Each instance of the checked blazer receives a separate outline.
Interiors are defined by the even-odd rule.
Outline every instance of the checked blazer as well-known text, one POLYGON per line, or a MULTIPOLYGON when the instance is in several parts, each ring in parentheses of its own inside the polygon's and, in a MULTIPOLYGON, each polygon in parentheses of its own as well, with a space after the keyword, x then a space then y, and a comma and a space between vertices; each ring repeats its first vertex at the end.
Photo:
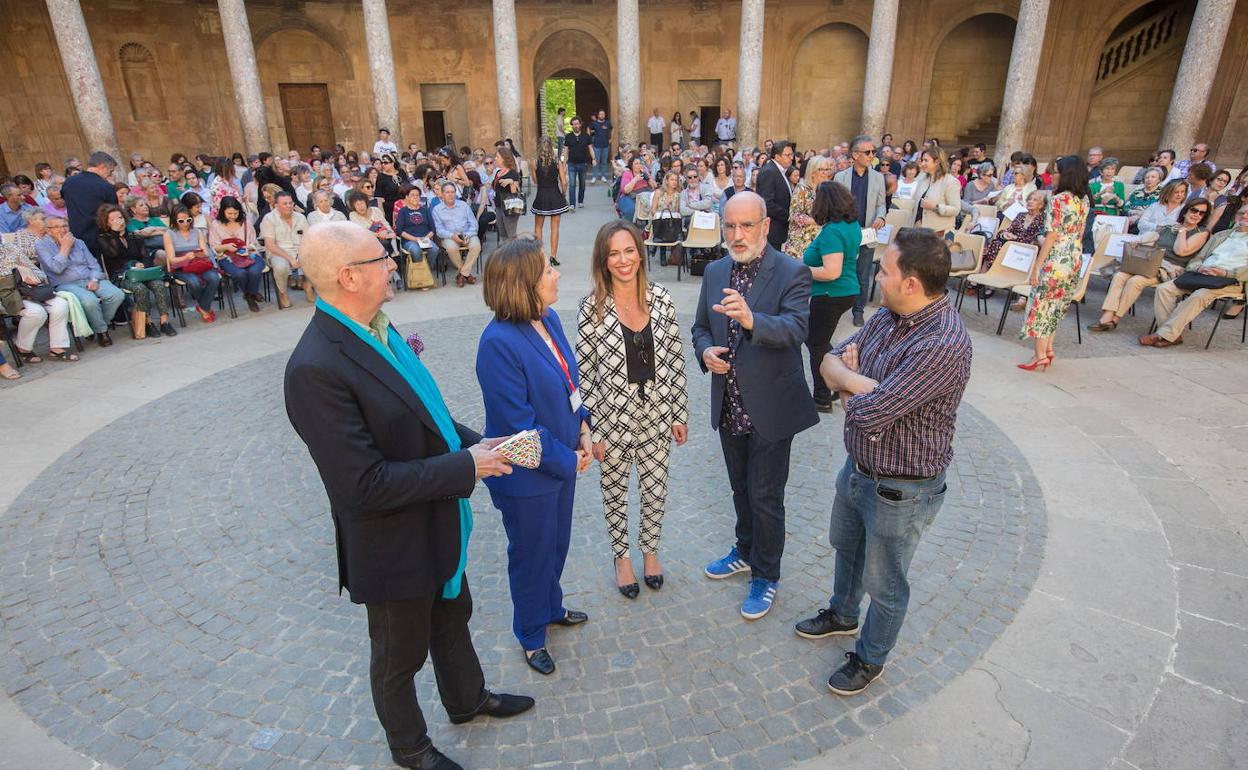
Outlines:
MULTIPOLYGON (((618 444, 624 441, 627 422, 624 418, 629 405, 629 394, 626 358, 622 328, 611 296, 606 297, 602 321, 594 319, 592 294, 581 301, 578 316, 578 335, 576 353, 582 398, 591 415, 592 441, 618 444)), ((647 387, 648 397, 657 410, 662 410, 665 424, 688 424, 687 382, 681 337, 675 309, 669 291, 652 281, 647 287, 646 297, 655 347, 655 381, 647 387)))

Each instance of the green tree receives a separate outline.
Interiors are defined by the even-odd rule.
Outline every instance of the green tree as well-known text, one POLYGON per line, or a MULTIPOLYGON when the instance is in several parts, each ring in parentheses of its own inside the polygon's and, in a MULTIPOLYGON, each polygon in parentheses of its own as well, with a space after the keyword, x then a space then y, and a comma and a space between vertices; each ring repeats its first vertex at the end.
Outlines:
POLYGON ((544 82, 548 120, 550 124, 548 130, 550 135, 554 136, 555 132, 553 127, 557 116, 557 111, 560 106, 566 109, 566 117, 570 119, 576 112, 575 101, 575 81, 571 79, 551 79, 544 82))

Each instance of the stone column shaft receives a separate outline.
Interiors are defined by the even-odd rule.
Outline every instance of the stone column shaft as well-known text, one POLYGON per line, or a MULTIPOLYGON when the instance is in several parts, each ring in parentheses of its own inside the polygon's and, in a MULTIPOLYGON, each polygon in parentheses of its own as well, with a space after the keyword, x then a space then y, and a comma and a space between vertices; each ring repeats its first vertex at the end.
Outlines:
POLYGON ((1235 7, 1236 0, 1199 0, 1187 38, 1183 55, 1173 88, 1171 99, 1162 134, 1161 148, 1174 148, 1180 158, 1186 158, 1189 147, 1201 139, 1198 134, 1208 99, 1217 71, 1235 7))
POLYGON ((46 0, 60 56, 78 117, 80 127, 86 140, 88 152, 103 151, 113 156, 120 168, 126 166, 117 139, 109 105, 91 40, 79 0, 46 0))
POLYGON ((627 143, 636 145, 640 128, 640 60, 638 0, 618 0, 616 29, 617 41, 617 82, 615 126, 617 144, 627 143))
POLYGON ((1014 37, 995 151, 995 162, 998 168, 1003 168, 1012 152, 1022 150, 1034 96, 1040 58, 1038 53, 1042 48, 1049 9, 1049 0, 1020 0, 1020 11, 1014 37))
POLYGON ((738 144, 742 147, 759 147, 759 117, 761 101, 761 89, 763 58, 764 12, 764 0, 742 0, 738 86, 738 144))
POLYGON ((242 125, 244 144, 247 154, 257 154, 263 151, 270 151, 272 147, 252 36, 243 0, 218 0, 218 4, 234 95, 242 125))
POLYGON ((399 147, 403 147, 397 88, 386 0, 362 0, 365 33, 371 76, 374 108, 377 122, 376 128, 387 128, 390 132, 390 140, 399 147))
POLYGON ((888 111, 895 49, 896 29, 898 14, 898 0, 874 0, 862 106, 862 133, 878 139, 885 130, 888 111))
POLYGON ((494 49, 500 117, 500 139, 511 138, 518 146, 522 143, 518 47, 514 0, 492 0, 493 11, 494 49))

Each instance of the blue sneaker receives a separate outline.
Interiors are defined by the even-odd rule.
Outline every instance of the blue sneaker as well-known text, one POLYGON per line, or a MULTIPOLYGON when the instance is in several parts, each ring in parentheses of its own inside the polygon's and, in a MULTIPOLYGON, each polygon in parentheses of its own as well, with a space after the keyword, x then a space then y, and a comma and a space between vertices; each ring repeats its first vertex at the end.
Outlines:
POLYGON ((713 579, 724 579, 739 573, 750 571, 750 566, 741 559, 737 548, 735 544, 725 556, 710 563, 704 570, 706 577, 713 579))
POLYGON ((760 578, 752 578, 750 584, 750 590, 748 595, 741 607, 741 615, 748 620, 756 620, 767 614, 771 608, 774 601, 779 581, 770 581, 760 578))

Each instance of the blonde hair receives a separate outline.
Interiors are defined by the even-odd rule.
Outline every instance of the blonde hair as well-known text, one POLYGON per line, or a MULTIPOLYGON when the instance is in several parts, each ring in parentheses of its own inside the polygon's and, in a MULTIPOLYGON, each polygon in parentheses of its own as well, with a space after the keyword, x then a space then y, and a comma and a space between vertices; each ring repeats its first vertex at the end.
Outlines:
POLYGON ((832 163, 832 159, 817 155, 808 160, 803 178, 803 182, 813 190, 816 186, 814 182, 814 175, 823 167, 832 163))

